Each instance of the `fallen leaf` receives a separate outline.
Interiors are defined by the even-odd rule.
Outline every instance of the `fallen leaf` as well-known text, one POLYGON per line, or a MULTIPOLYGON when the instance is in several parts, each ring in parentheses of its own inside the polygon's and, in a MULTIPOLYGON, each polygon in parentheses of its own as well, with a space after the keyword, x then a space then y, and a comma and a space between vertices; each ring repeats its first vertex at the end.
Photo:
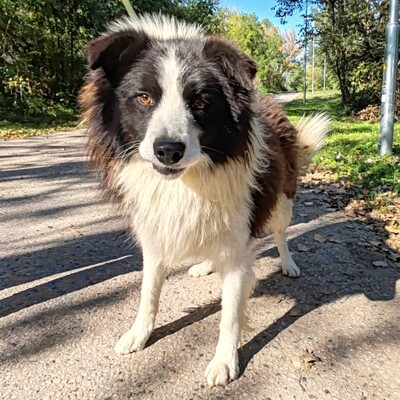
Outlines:
POLYGON ((295 367, 296 368, 300 370, 302 369, 303 365, 303 363, 301 357, 295 356, 297 357, 293 357, 291 361, 292 361, 292 362, 295 367))
POLYGON ((387 257, 390 259, 394 261, 400 261, 400 254, 393 253, 389 253, 391 254, 387 257))
POLYGON ((390 225, 388 225, 385 227, 388 232, 393 233, 400 233, 400 226, 390 225))
POLYGON ((293 317, 297 317, 302 315, 303 314, 300 309, 299 309, 295 307, 294 307, 289 311, 289 315, 293 317))
POLYGON ((316 356, 314 352, 310 352, 306 349, 306 353, 300 356, 298 356, 292 357, 291 361, 296 368, 302 371, 306 371, 311 369, 315 364, 322 361, 321 357, 316 356))
POLYGON ((339 291, 338 290, 337 288, 324 288, 320 291, 325 295, 330 295, 335 294, 339 291))
POLYGON ((314 240, 320 243, 324 243, 327 240, 326 237, 320 234, 315 234, 314 236, 314 240))
POLYGON ((338 244, 343 243, 343 240, 333 237, 329 238, 328 239, 329 242, 338 243, 338 244))
POLYGON ((372 263, 375 267, 387 267, 388 265, 386 261, 376 261, 372 263))
POLYGON ((83 236, 83 234, 77 229, 72 225, 68 226, 68 229, 76 236, 83 236))
POLYGON ((381 244, 381 242, 379 241, 369 241, 369 243, 376 247, 379 247, 381 244))
POLYGON ((353 209, 346 209, 345 212, 347 215, 354 218, 358 216, 357 215, 353 209))
POLYGON ((308 201, 303 203, 305 204, 303 205, 307 206, 311 206, 315 203, 308 201))
POLYGON ((308 246, 302 244, 298 244, 297 246, 297 250, 300 252, 305 252, 309 251, 309 247, 306 247, 308 246))

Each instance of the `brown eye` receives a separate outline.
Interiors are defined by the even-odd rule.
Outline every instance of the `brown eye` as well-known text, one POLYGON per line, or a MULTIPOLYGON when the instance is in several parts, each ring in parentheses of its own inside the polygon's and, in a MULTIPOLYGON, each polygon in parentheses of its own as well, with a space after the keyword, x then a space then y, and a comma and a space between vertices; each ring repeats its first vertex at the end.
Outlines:
POLYGON ((204 110, 207 104, 206 101, 202 100, 203 99, 199 99, 195 101, 194 101, 192 105, 192 108, 196 110, 204 110))
POLYGON ((152 97, 147 94, 143 94, 145 93, 138 95, 138 97, 137 98, 139 103, 144 106, 150 106, 154 104, 152 97))

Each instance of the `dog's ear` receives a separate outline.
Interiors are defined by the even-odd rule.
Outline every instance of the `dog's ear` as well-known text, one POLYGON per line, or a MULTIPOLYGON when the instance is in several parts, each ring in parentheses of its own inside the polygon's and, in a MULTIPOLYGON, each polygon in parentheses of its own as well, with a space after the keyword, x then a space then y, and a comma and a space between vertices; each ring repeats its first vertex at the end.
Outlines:
POLYGON ((142 32, 127 31, 125 32, 120 32, 102 36, 90 42, 87 46, 87 56, 90 69, 94 70, 102 68, 108 80, 113 84, 118 82, 128 70, 130 66, 139 56, 142 51, 149 45, 149 41, 146 35, 142 32))
POLYGON ((203 51, 204 57, 208 60, 217 64, 229 79, 239 83, 242 86, 247 89, 251 89, 254 83, 252 83, 257 71, 257 66, 255 62, 240 50, 230 43, 223 39, 216 36, 207 38, 203 51))

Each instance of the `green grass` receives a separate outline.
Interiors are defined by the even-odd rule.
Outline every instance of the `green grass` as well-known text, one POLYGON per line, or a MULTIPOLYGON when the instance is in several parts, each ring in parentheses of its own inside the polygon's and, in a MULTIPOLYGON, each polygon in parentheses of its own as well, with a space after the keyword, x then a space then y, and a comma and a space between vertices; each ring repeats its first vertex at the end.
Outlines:
POLYGON ((393 155, 381 157, 377 155, 379 136, 379 123, 372 123, 360 121, 345 115, 338 93, 320 93, 309 97, 305 106, 300 98, 285 106, 289 119, 295 124, 304 114, 309 114, 321 111, 325 112, 333 118, 333 130, 321 152, 315 157, 315 165, 336 173, 339 180, 350 180, 359 190, 368 189, 372 198, 381 192, 390 191, 400 194, 400 127, 398 123, 395 124, 393 155))
POLYGON ((56 111, 48 112, 38 115, 25 115, 22 113, 18 113, 10 111, 0 115, 0 140, 13 139, 52 133, 52 132, 70 130, 76 128, 78 123, 78 120, 73 110, 69 108, 64 108, 58 107, 56 111))

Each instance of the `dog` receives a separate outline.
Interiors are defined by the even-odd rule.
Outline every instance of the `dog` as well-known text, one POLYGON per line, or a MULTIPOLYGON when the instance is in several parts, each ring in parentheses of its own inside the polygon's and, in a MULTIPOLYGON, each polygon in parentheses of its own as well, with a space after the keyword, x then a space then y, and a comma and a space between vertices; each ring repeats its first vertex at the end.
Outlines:
POLYGON ((299 174, 321 147, 329 129, 329 118, 321 113, 303 120, 295 127, 286 118, 281 107, 269 97, 257 94, 253 82, 257 70, 256 63, 231 43, 220 37, 206 35, 199 26, 179 21, 172 17, 145 14, 139 17, 121 19, 111 24, 106 32, 88 44, 87 49, 89 70, 80 94, 83 117, 88 123, 88 150, 93 167, 100 172, 105 192, 119 203, 130 223, 132 235, 143 251, 143 278, 139 308, 135 322, 116 344, 115 350, 122 354, 142 350, 154 328, 161 288, 168 270, 193 258, 204 261, 190 269, 190 274, 199 276, 215 271, 220 274, 222 282, 222 307, 219 338, 215 354, 205 372, 207 383, 211 386, 227 384, 239 375, 238 346, 242 331, 246 325, 246 304, 255 283, 253 268, 256 238, 268 232, 273 234, 280 255, 283 275, 298 277, 300 272, 289 252, 285 232, 290 222, 299 174))

